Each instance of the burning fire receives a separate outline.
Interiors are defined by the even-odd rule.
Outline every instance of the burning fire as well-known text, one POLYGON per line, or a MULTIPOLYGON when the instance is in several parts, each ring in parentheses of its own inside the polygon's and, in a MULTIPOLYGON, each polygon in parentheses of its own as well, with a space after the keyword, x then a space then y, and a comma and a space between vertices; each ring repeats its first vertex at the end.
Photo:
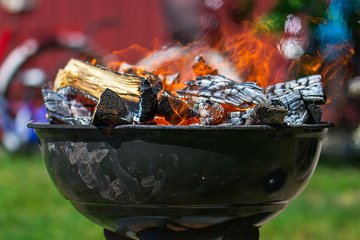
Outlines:
MULTIPOLYGON (((176 91, 180 90, 186 87, 185 82, 194 79, 198 76, 213 75, 219 74, 236 81, 243 82, 254 82, 264 88, 271 84, 285 81, 287 77, 287 69, 290 64, 283 58, 277 47, 277 39, 269 33, 263 25, 244 22, 241 27, 236 29, 230 25, 221 30, 220 37, 216 43, 211 46, 204 41, 197 41, 191 44, 184 46, 180 45, 152 50, 148 50, 138 45, 133 45, 124 50, 114 52, 119 59, 129 59, 129 57, 139 56, 139 60, 132 66, 123 61, 111 62, 107 65, 112 69, 124 73, 130 73, 150 79, 155 80, 154 76, 160 78, 164 90, 176 95, 176 91)), ((245 108, 240 108, 224 104, 225 112, 238 111, 243 111, 254 106, 249 106, 245 108)), ((174 108, 176 118, 182 119, 177 124, 189 124, 189 120, 186 120, 174 108)), ((157 115, 155 122, 161 125, 170 123, 162 117, 157 115)), ((190 122, 198 122, 198 119, 191 119, 190 122)))
MULTIPOLYGON (((150 50, 135 44, 126 49, 114 52, 115 57, 120 60, 107 63, 107 67, 122 74, 125 81, 122 86, 129 94, 115 87, 115 91, 131 105, 135 123, 155 123, 159 125, 186 125, 197 123, 206 125, 231 124, 233 120, 238 124, 268 124, 281 124, 281 121, 288 124, 317 123, 321 120, 322 111, 318 105, 325 103, 325 96, 322 87, 322 78, 325 83, 340 82, 350 77, 349 67, 354 54, 354 47, 346 41, 333 41, 325 34, 318 38, 320 44, 314 48, 311 38, 312 29, 308 26, 310 22, 317 25, 320 32, 334 26, 340 26, 322 19, 290 14, 286 17, 283 33, 272 32, 266 23, 259 19, 245 20, 238 22, 224 21, 225 25, 205 21, 203 38, 186 45, 177 44, 165 47, 160 47, 150 50), (132 76, 137 78, 137 84, 142 81, 147 82, 145 87, 127 82, 132 76), (148 87, 153 92, 146 96, 148 103, 144 103, 141 92, 148 87), (145 104, 144 116, 146 120, 138 120, 137 114, 144 109, 141 104, 145 104), (286 83, 290 79, 299 79, 290 82, 286 83)), ((77 63, 72 62, 65 72, 65 80, 60 84, 80 86, 76 83, 66 82, 67 76, 73 76, 77 82, 77 63)), ((103 93, 94 91, 98 98, 103 93)), ((96 87, 85 89, 92 92, 96 87)), ((90 62, 96 67, 97 61, 90 62)), ((332 13, 334 18, 339 15, 332 13)), ((89 82, 85 87, 94 83, 89 82)))
MULTIPOLYGON (((235 28, 230 24, 221 29, 215 43, 209 44, 204 39, 184 46, 180 45, 156 49, 151 51, 137 45, 133 45, 127 49, 115 52, 119 59, 126 59, 127 55, 139 57, 133 68, 134 74, 148 78, 152 74, 159 77, 162 81, 164 90, 174 93, 186 87, 185 82, 199 76, 219 74, 240 82, 255 82, 264 89, 269 85, 304 76, 319 74, 323 77, 325 87, 331 82, 341 83, 350 78, 349 73, 349 65, 354 54, 354 49, 352 45, 347 43, 335 44, 326 49, 321 49, 311 54, 300 51, 293 57, 287 57, 289 53, 284 53, 293 41, 303 47, 306 42, 302 42, 308 31, 300 24, 304 24, 300 18, 290 15, 285 25, 284 37, 290 39, 285 43, 290 44, 283 49, 279 49, 279 44, 282 44, 281 36, 273 34, 260 21, 253 23, 245 22, 235 28), (334 49, 341 54, 331 60, 330 56, 334 49)), ((127 66, 125 62, 112 62, 107 65, 120 73, 127 66)), ((167 124, 164 119, 158 117, 156 122, 160 124, 167 124)), ((223 106, 230 111, 235 110, 227 105, 223 106)), ((178 124, 187 124, 185 120, 178 124)))
MULTIPOLYGON (((186 46, 177 45, 150 51, 138 45, 133 45, 124 50, 113 52, 121 59, 126 59, 130 56, 138 56, 141 58, 135 65, 138 69, 136 74, 141 75, 141 71, 145 71, 150 72, 167 80, 173 76, 178 75, 179 79, 165 82, 166 90, 173 92, 181 89, 185 87, 184 82, 199 76, 206 74, 220 74, 234 80, 255 82, 264 88, 270 84, 286 80, 287 64, 279 52, 276 45, 276 39, 258 26, 256 27, 248 23, 244 24, 241 30, 228 29, 221 34, 222 37, 214 47, 211 47, 202 41, 195 42, 186 46), (194 61, 198 56, 202 56, 200 60, 194 61)), ((111 62, 107 66, 113 69, 121 71, 123 61, 111 62)))

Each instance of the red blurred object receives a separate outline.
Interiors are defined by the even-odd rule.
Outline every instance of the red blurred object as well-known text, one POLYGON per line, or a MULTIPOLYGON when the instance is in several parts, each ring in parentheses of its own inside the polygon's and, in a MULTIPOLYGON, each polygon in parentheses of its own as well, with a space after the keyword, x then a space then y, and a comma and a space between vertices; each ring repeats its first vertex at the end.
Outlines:
MULTIPOLYGON (((145 0, 123 1, 113 0, 102 1, 90 0, 63 0, 59 1, 50 0, 46 1, 37 1, 35 8, 19 12, 10 12, 0 7, 0 96, 3 110, 0 114, 0 134, 4 144, 4 136, 12 136, 11 141, 13 146, 14 140, 20 146, 22 141, 14 122, 18 114, 28 103, 31 108, 38 109, 42 104, 40 89, 41 83, 38 76, 51 83, 58 69, 64 66, 70 57, 80 57, 83 50, 90 55, 104 58, 116 56, 110 54, 116 50, 123 49, 134 43, 141 45, 147 48, 153 48, 154 39, 163 37, 164 33, 163 20, 160 4, 160 0, 149 1, 145 0)), ((13 147, 10 151, 16 151, 18 147, 13 147)))
POLYGON ((5 27, 1 33, 0 31, 0 62, 2 61, 4 57, 9 45, 13 34, 13 30, 11 28, 7 28, 5 27))
MULTIPOLYGON (((147 48, 152 48, 153 40, 164 36, 164 29, 163 18, 160 5, 160 0, 151 1, 143 0, 136 0, 127 2, 115 0, 109 0, 105 2, 93 0, 67 0, 57 1, 51 0, 49 1, 38 1, 37 6, 33 11, 24 13, 12 14, 1 8, 0 9, 0 64, 4 65, 4 60, 17 48, 31 39, 35 39, 35 43, 40 45, 34 54, 29 56, 9 84, 7 90, 0 90, 8 93, 6 98, 13 99, 23 98, 17 94, 11 94, 15 92, 23 92, 21 78, 21 71, 26 69, 39 68, 45 71, 49 80, 53 79, 58 69, 62 67, 71 57, 80 55, 72 50, 73 46, 61 48, 54 47, 50 44, 61 45, 60 41, 71 42, 81 41, 84 35, 91 46, 92 54, 105 57, 114 51, 125 48, 132 44, 136 43, 147 48), (70 36, 74 39, 61 39, 70 36), (77 40, 74 33, 79 32, 77 40)), ((0 82, 0 86, 7 85, 0 82)))

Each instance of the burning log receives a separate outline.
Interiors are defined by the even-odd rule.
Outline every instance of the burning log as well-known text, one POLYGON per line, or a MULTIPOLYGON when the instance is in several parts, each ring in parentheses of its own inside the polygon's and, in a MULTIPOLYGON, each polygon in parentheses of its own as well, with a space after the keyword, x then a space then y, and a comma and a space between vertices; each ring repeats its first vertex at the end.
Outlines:
POLYGON ((150 81, 151 83, 151 85, 155 85, 161 82, 161 81, 160 77, 150 72, 144 70, 138 67, 128 64, 124 62, 124 63, 121 64, 117 72, 120 73, 124 74, 128 74, 138 76, 146 79, 150 81))
POLYGON ((263 125, 261 124, 271 125, 278 124, 276 125, 284 124, 284 122, 285 118, 288 113, 288 109, 286 107, 282 102, 278 101, 266 101, 257 105, 253 108, 247 111, 251 112, 245 122, 245 125, 263 125))
POLYGON ((178 95, 184 98, 189 99, 199 98, 199 97, 208 99, 208 100, 224 105, 229 105, 235 108, 244 109, 253 106, 262 102, 266 100, 266 97, 264 93, 262 88, 256 85, 256 83, 250 82, 237 82, 229 79, 220 75, 206 75, 208 76, 197 77, 195 81, 191 80, 186 83, 187 87, 183 90, 177 91, 178 95))
POLYGON ((223 123, 225 120, 225 110, 219 103, 213 102, 207 99, 203 99, 201 103, 199 104, 200 124, 205 125, 217 125, 223 123))
POLYGON ((282 96, 295 91, 299 91, 300 94, 303 100, 306 102, 318 104, 324 104, 326 100, 325 96, 321 82, 322 79, 320 75, 315 75, 304 78, 301 78, 297 80, 294 80, 282 83, 278 83, 270 86, 267 89, 267 95, 269 98, 278 97, 282 96))
POLYGON ((312 109, 310 113, 315 116, 309 116, 309 110, 310 104, 321 104, 325 103, 326 99, 323 90, 321 82, 321 75, 315 75, 309 77, 291 81, 283 83, 279 83, 268 87, 267 90, 267 95, 268 99, 273 100, 278 100, 282 102, 288 109, 288 113, 285 119, 285 123, 292 124, 315 123, 321 119, 321 110, 314 109, 314 107, 310 107, 312 109))
POLYGON ((222 125, 244 125, 247 119, 250 117, 251 111, 238 111, 236 112, 231 112, 227 114, 227 121, 222 125))
MULTIPOLYGON (((259 125, 320 123, 322 112, 318 105, 325 103, 325 97, 321 83, 321 75, 316 75, 270 86, 265 90, 253 82, 237 82, 220 75, 214 75, 218 72, 208 65, 202 57, 198 57, 196 62, 193 66, 194 71, 198 77, 185 83, 187 87, 177 92, 178 96, 172 94, 165 83, 170 75, 165 78, 159 73, 149 72, 134 66, 124 64, 119 68, 123 73, 114 72, 103 67, 95 66, 71 59, 64 69, 59 71, 54 84, 54 89, 58 93, 47 90, 43 91, 45 103, 51 121, 72 124, 92 124, 96 126, 115 126, 124 124, 141 123, 150 123, 180 125, 198 123, 202 125, 259 125)), ((179 74, 173 75, 178 80, 179 74)))
POLYGON ((306 109, 305 102, 302 98, 302 97, 299 91, 292 91, 280 96, 275 98, 270 98, 273 100, 278 100, 282 102, 288 109, 288 113, 286 117, 285 118, 285 122, 289 124, 300 124, 305 123, 308 119, 308 113, 306 109))
POLYGON ((93 126, 110 126, 114 127, 120 125, 126 124, 130 124, 134 121, 130 113, 126 104, 118 94, 107 88, 102 94, 93 116, 92 121, 93 126))
POLYGON ((261 103, 256 106, 245 111, 239 112, 232 112, 228 113, 227 118, 225 125, 260 125, 264 124, 271 125, 277 125, 284 124, 286 115, 288 114, 288 110, 282 102, 273 100, 274 101, 265 101, 261 103))
POLYGON ((106 89, 110 89, 119 95, 128 106, 136 121, 141 122, 151 121, 153 118, 156 112, 155 110, 157 106, 156 97, 156 90, 152 88, 148 79, 134 75, 118 73, 102 67, 90 65, 77 60, 71 59, 63 70, 59 70, 54 83, 54 92, 61 88, 70 86, 82 90, 99 99, 101 95, 106 89))
POLYGON ((160 100, 158 102, 158 113, 160 116, 164 116, 167 121, 171 124, 173 124, 177 125, 184 121, 194 117, 198 115, 198 114, 191 109, 186 103, 167 91, 163 91, 161 94, 160 100))

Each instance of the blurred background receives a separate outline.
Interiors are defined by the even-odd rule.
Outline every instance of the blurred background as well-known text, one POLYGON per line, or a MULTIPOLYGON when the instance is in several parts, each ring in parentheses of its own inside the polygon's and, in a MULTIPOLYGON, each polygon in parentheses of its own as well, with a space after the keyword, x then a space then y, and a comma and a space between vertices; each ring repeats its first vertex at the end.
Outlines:
POLYGON ((261 228, 261 239, 315 239, 358 239, 360 235, 360 152, 360 43, 360 1, 356 0, 204 0, 136 0, 130 1, 108 0, 104 1, 86 0, 0 0, 0 201, 0 239, 103 239, 102 230, 77 213, 58 193, 49 178, 38 151, 36 135, 25 127, 29 120, 45 121, 45 112, 42 102, 40 88, 53 80, 57 71, 72 57, 108 63, 124 58, 131 63, 147 49, 158 49, 162 46, 175 44, 186 45, 198 41, 205 41, 211 46, 215 46, 223 36, 220 30, 223 25, 241 26, 245 21, 256 26, 257 31, 270 34, 277 39, 276 46, 282 58, 282 67, 286 67, 288 80, 316 73, 322 74, 328 99, 327 104, 323 108, 323 120, 333 122, 337 125, 330 130, 325 140, 319 166, 305 191, 278 217, 261 228))

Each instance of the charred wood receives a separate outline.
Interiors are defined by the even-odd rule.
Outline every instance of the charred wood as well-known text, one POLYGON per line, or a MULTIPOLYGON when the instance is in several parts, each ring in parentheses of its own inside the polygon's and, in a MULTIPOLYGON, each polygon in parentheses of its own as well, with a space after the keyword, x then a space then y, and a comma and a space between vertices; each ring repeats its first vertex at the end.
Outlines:
POLYGON ((289 91, 285 94, 278 96, 274 96, 270 97, 271 101, 279 101, 283 103, 288 110, 287 116, 285 118, 285 123, 290 124, 302 124, 306 122, 308 118, 308 115, 304 100, 303 100, 301 95, 299 91, 297 90, 292 90, 294 91, 289 91))
POLYGON ((321 117, 321 109, 314 106, 325 103, 326 99, 321 82, 321 75, 315 75, 308 77, 283 83, 279 83, 268 87, 267 90, 267 97, 271 100, 278 100, 285 104, 288 109, 288 113, 284 121, 288 124, 302 124, 312 122, 316 122, 320 121, 321 117))
POLYGON ((142 93, 139 104, 140 108, 134 112, 134 121, 138 123, 142 123, 151 122, 155 116, 158 111, 157 94, 155 93, 159 90, 153 88, 147 80, 140 89, 141 93, 142 93))
POLYGON ((156 106, 156 90, 152 90, 149 80, 145 78, 133 75, 115 72, 103 67, 90 65, 77 60, 71 59, 62 71, 60 69, 54 83, 54 92, 61 88, 70 86, 86 92, 98 99, 99 99, 101 95, 107 88, 110 89, 116 93, 125 101, 129 108, 129 109, 140 122, 151 121, 155 114, 153 107, 149 106, 156 106))
POLYGON ((226 125, 277 125, 284 124, 286 115, 287 115, 288 111, 287 107, 283 103, 279 101, 274 100, 272 101, 266 101, 259 104, 252 108, 245 111, 235 112, 231 112, 227 114, 226 125))
POLYGON ((295 91, 299 92, 303 100, 308 103, 324 104, 326 100, 321 81, 322 79, 320 75, 314 75, 305 78, 301 78, 297 80, 294 80, 269 86, 267 89, 267 95, 270 99, 274 97, 279 97, 295 91))
POLYGON ((213 102, 207 99, 204 99, 199 105, 200 124, 203 125, 217 125, 223 123, 225 120, 225 110, 219 103, 213 102))
POLYGON ((246 110, 248 111, 231 112, 227 114, 227 119, 225 125, 244 125, 246 121, 250 116, 251 112, 250 110, 246 110))
POLYGON ((287 108, 282 102, 278 101, 266 101, 257 105, 252 109, 247 110, 251 113, 245 122, 245 125, 277 125, 284 124, 284 120, 288 112, 287 108))
POLYGON ((160 98, 158 101, 158 113, 160 116, 164 116, 167 121, 171 124, 177 125, 181 123, 183 120, 187 120, 194 117, 198 115, 198 114, 191 109, 189 105, 188 105, 177 97, 169 92, 165 91, 164 90, 161 94, 160 98))
POLYGON ((97 106, 92 120, 92 124, 96 126, 109 126, 114 127, 119 125, 130 124, 134 121, 130 113, 126 104, 119 95, 110 89, 106 89, 102 94, 100 98, 99 102, 97 106))
POLYGON ((63 87, 65 88, 58 89, 57 93, 65 96, 68 101, 75 101, 80 104, 91 112, 94 112, 96 106, 98 102, 98 99, 84 91, 71 87, 63 87))
POLYGON ((309 104, 305 106, 309 114, 309 117, 307 121, 305 122, 308 124, 317 124, 321 123, 322 114, 322 110, 318 105, 314 104, 309 104))
POLYGON ((195 81, 191 80, 186 83, 187 87, 177 92, 179 96, 187 99, 196 98, 205 98, 211 101, 224 105, 229 105, 240 108, 247 108, 254 105, 254 104, 258 104, 266 100, 266 97, 264 93, 262 88, 256 85, 256 83, 250 82, 236 82, 220 75, 206 75, 208 76, 197 77, 195 81))
POLYGON ((308 120, 309 116, 309 115, 306 109, 302 109, 302 110, 293 111, 289 111, 288 115, 285 118, 285 122, 289 125, 296 125, 303 124, 308 120))
POLYGON ((48 120, 52 123, 59 123, 74 124, 89 125, 91 121, 91 112, 89 111, 80 103, 75 100, 68 101, 65 95, 54 92, 48 89, 43 89, 42 92, 43 97, 45 106, 47 110, 47 116, 48 120))

